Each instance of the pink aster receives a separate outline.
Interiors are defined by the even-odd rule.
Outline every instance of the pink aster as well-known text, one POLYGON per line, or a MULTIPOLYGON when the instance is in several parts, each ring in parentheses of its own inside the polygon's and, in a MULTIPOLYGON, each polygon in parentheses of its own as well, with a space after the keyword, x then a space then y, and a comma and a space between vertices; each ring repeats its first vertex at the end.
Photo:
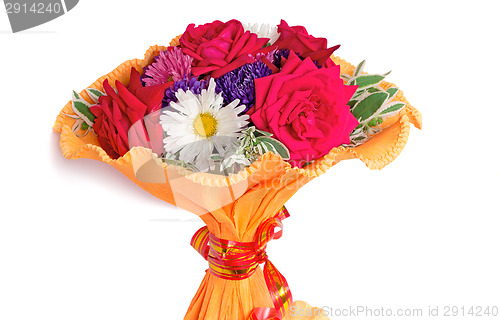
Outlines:
POLYGON ((160 52, 153 63, 145 69, 144 74, 142 79, 145 85, 146 86, 150 86, 165 83, 171 81, 179 81, 190 76, 191 74, 191 65, 193 61, 193 58, 187 55, 183 54, 181 49, 177 47, 169 47, 168 50, 160 52))

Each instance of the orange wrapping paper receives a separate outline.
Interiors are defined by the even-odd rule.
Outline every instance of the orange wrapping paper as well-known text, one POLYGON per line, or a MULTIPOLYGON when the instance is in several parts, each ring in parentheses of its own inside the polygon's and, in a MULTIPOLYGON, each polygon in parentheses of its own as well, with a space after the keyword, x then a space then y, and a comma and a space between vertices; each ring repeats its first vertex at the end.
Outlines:
MULTIPOLYGON (((257 229, 262 222, 275 214, 300 187, 321 174, 340 161, 359 157, 370 169, 381 169, 397 157, 407 142, 411 123, 421 129, 421 114, 409 104, 400 90, 395 99, 406 103, 406 107, 397 115, 385 121, 382 126, 384 129, 364 144, 355 148, 335 148, 328 154, 302 169, 292 167, 278 156, 271 153, 263 155, 249 167, 229 177, 203 173, 190 173, 185 169, 165 164, 151 150, 140 147, 134 147, 125 155, 115 160, 111 159, 99 145, 95 135, 91 133, 84 137, 78 137, 70 130, 75 120, 63 114, 71 114, 71 101, 66 104, 57 118, 53 129, 60 134, 60 145, 64 156, 69 159, 87 158, 105 162, 119 170, 140 187, 158 198, 196 214, 205 222, 211 232, 219 238, 243 242, 253 241, 257 229)), ((218 278, 207 272, 185 316, 185 320, 247 320, 252 310, 257 307, 273 307, 262 271, 259 267, 257 272, 247 279, 234 281, 218 278)), ((165 46, 152 46, 146 51, 144 60, 135 59, 124 62, 110 73, 97 80, 88 87, 103 90, 102 84, 106 78, 113 87, 117 80, 127 85, 129 81, 130 68, 135 67, 140 73, 165 46)), ((354 66, 337 57, 332 57, 333 61, 341 66, 341 73, 353 74, 354 66)), ((323 320, 329 318, 322 316, 303 317, 287 315, 284 319, 323 320)), ((309 307, 305 302, 295 301, 294 306, 304 309, 309 307)), ((85 100, 91 101, 86 92, 82 90, 80 94, 85 100)), ((393 85, 385 82, 381 85, 385 89, 393 85)), ((279 270, 279 261, 273 261, 276 265, 279 270)), ((293 293, 293 284, 290 285, 293 293)))

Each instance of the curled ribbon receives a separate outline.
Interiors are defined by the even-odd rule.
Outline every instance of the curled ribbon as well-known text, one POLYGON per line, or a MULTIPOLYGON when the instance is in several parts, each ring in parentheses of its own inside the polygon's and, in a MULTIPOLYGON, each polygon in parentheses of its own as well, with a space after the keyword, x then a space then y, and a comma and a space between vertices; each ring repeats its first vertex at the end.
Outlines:
POLYGON ((209 264, 209 271, 216 276, 228 280, 240 280, 248 278, 253 275, 259 264, 264 263, 263 272, 267 287, 275 308, 255 308, 251 314, 249 320, 281 320, 285 315, 293 300, 288 284, 285 278, 269 260, 265 251, 268 242, 274 239, 279 239, 282 235, 282 231, 283 227, 282 220, 290 216, 285 206, 282 208, 276 216, 265 221, 261 224, 256 233, 256 237, 254 242, 242 242, 220 239, 210 233, 206 226, 197 231, 192 238, 191 245, 209 264), (279 231, 274 231, 278 227, 279 231))

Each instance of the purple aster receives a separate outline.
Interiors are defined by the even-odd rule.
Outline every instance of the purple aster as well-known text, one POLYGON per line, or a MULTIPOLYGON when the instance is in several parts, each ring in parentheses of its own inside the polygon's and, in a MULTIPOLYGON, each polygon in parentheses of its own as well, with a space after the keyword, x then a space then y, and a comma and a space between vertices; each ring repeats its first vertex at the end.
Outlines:
POLYGON ((273 64, 279 69, 283 68, 282 67, 282 58, 288 59, 290 51, 287 49, 279 49, 275 51, 273 55, 273 64))
POLYGON ((181 49, 176 47, 169 47, 169 49, 165 51, 161 51, 159 55, 154 58, 154 62, 143 70, 144 72, 141 78, 145 86, 150 86, 165 83, 171 81, 179 81, 191 75, 191 65, 193 58, 187 55, 183 54, 181 49))
MULTIPOLYGON (((279 69, 283 68, 282 67, 282 58, 288 59, 290 52, 290 50, 286 49, 279 49, 275 51, 274 52, 272 56, 272 63, 279 69)), ((299 53, 295 53, 301 60, 305 60, 305 58, 301 57, 299 53)), ((322 66, 318 66, 317 60, 312 62, 319 68, 322 66)))
POLYGON ((260 78, 271 75, 272 71, 267 66, 264 62, 258 61, 252 63, 246 64, 215 79, 216 84, 216 88, 220 90, 224 99, 224 103, 228 104, 237 99, 239 99, 241 104, 246 106, 245 112, 255 104, 255 84, 254 80, 260 78))
POLYGON ((164 97, 162 101, 162 108, 167 107, 172 101, 177 102, 178 100, 175 94, 178 90, 182 89, 184 91, 190 91, 196 94, 200 94, 202 90, 208 88, 209 81, 205 80, 199 81, 195 78, 183 78, 185 79, 175 82, 173 85, 166 89, 164 97))

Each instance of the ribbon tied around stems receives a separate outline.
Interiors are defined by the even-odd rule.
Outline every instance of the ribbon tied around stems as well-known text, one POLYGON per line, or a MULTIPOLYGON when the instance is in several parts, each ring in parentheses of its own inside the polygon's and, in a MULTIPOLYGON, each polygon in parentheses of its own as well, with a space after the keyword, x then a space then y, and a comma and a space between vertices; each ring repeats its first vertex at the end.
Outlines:
POLYGON ((283 227, 282 220, 290 216, 287 209, 283 206, 275 217, 269 219, 263 222, 257 230, 254 242, 243 242, 221 239, 211 234, 206 226, 197 231, 192 238, 191 245, 209 264, 209 271, 214 275, 220 278, 228 280, 241 280, 246 279, 254 274, 259 264, 264 263, 263 272, 267 287, 275 308, 258 307, 253 310, 248 320, 280 320, 284 317, 291 305, 293 300, 287 281, 277 269, 269 260, 265 250, 268 242, 274 239, 279 239, 282 235, 282 231, 283 227), (274 230, 279 227, 279 231, 274 230))

